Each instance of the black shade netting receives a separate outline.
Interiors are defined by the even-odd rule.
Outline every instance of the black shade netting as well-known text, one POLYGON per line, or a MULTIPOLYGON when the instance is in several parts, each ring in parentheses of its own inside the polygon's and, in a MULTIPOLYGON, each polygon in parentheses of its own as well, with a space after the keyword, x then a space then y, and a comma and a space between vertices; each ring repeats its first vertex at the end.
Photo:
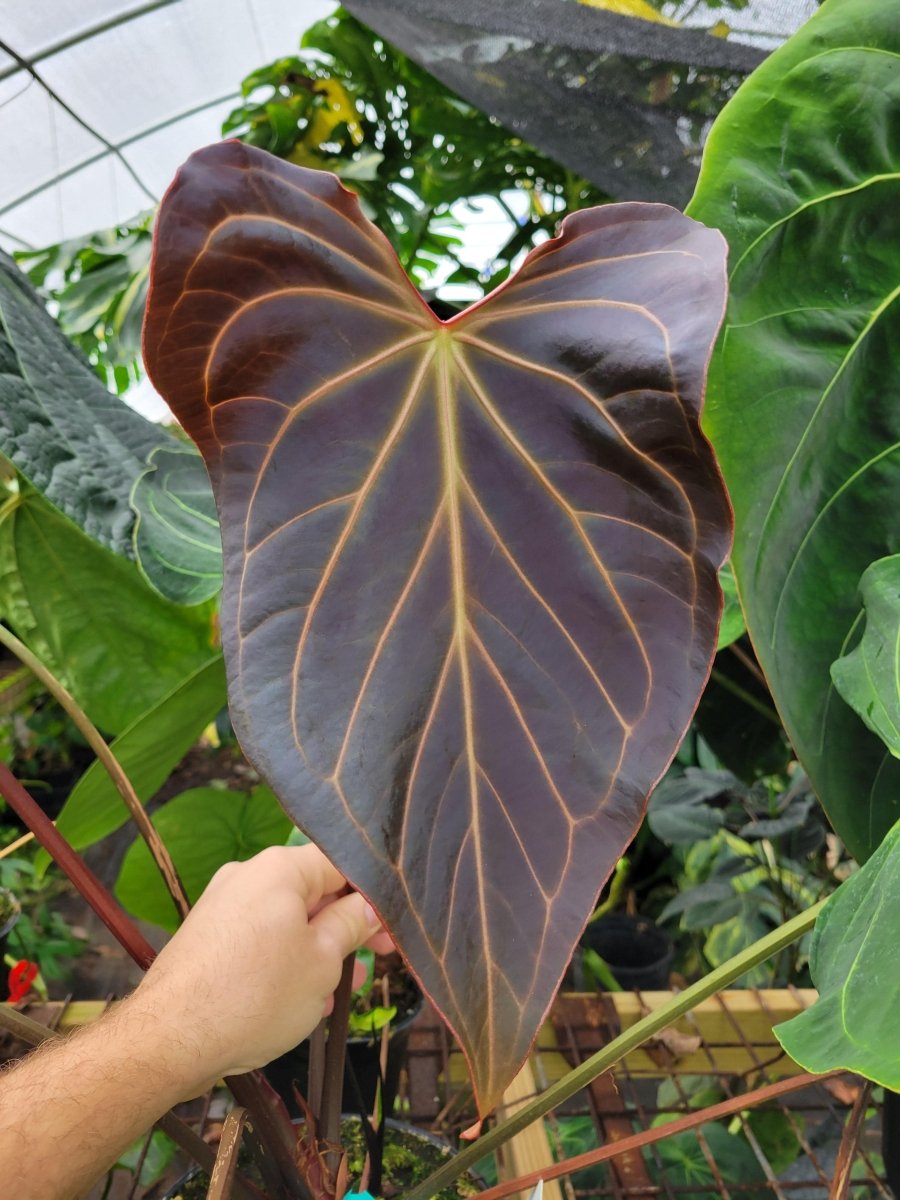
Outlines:
POLYGON ((441 0, 345 0, 347 9, 474 106, 490 114, 524 139, 617 199, 660 200, 683 207, 693 191, 704 139, 714 117, 750 71, 765 57, 765 49, 696 29, 657 23, 603 11, 569 0, 455 0, 451 7, 441 0))

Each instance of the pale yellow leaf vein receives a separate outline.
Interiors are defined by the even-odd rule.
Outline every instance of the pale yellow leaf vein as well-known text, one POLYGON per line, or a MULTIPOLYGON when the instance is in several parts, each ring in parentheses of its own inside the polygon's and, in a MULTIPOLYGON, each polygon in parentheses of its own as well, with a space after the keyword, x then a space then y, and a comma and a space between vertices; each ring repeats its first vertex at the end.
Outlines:
POLYGON ((336 779, 340 774, 353 730, 365 696, 378 663, 404 606, 412 591, 433 546, 444 512, 443 501, 438 507, 420 551, 403 588, 384 626, 372 653, 349 716, 344 736, 335 764, 333 773, 336 779))
MULTIPOLYGON (((258 467, 252 491, 248 500, 244 528, 244 552, 245 562, 248 551, 250 529, 255 506, 266 470, 275 452, 296 418, 312 404, 335 389, 370 371, 375 367, 402 351, 425 341, 427 337, 423 335, 409 339, 375 355, 342 373, 327 380, 297 403, 289 412, 277 432, 258 467)), ((237 607, 237 628, 241 629, 246 570, 242 569, 237 607)))
POLYGON ((462 483, 480 519, 501 553, 507 560, 515 573, 529 592, 537 601, 558 628, 586 670, 619 724, 626 733, 630 733, 634 727, 622 714, 588 658, 574 638, 566 625, 551 605, 532 583, 493 524, 467 479, 463 479, 462 483))
MULTIPOLYGON (((452 354, 449 343, 445 342, 441 348, 440 360, 439 393, 443 431, 442 448, 447 494, 451 552, 454 628, 460 671, 466 758, 468 771, 478 910, 481 923, 484 953, 488 963, 492 960, 492 939, 487 913, 486 875, 479 803, 474 709, 467 643, 466 574, 461 513, 459 506, 459 478, 464 474, 460 456, 450 373, 452 354)), ((492 1022, 496 1004, 492 978, 489 972, 486 978, 486 1004, 492 1022)), ((494 1046, 491 1042, 488 1053, 488 1074, 493 1075, 494 1046)))
POLYGON ((653 677, 653 668, 641 635, 614 584, 609 572, 570 504, 547 477, 537 462, 494 407, 485 390, 476 378, 461 354, 456 354, 456 360, 472 391, 492 421, 546 490, 569 518, 576 534, 583 545, 598 574, 605 584, 629 631, 643 661, 648 678, 648 682, 643 713, 649 700, 650 687, 653 677))
POLYGON ((358 492, 353 507, 322 573, 308 609, 292 666, 291 703, 291 723, 294 739, 299 750, 301 745, 297 723, 297 703, 299 684, 300 668, 310 628, 324 593, 328 586, 336 566, 351 535, 368 496, 396 444, 419 395, 422 383, 435 352, 432 347, 424 356, 402 403, 394 424, 377 454, 367 475, 358 492))
MULTIPOLYGON (((670 483, 680 495, 691 524, 693 542, 696 546, 696 520, 690 500, 681 481, 650 455, 643 451, 632 441, 606 407, 591 391, 577 380, 564 373, 538 363, 532 362, 481 339, 458 333, 456 341, 464 342, 525 371, 545 376, 573 388, 598 412, 632 453, 670 483)), ((683 411, 683 401, 677 389, 664 393, 675 397, 683 411)), ((676 382, 670 359, 669 366, 673 388, 676 382)), ((661 389, 647 389, 655 392, 661 389)), ((635 394, 627 392, 620 395, 635 394)))
MULTIPOLYGON (((522 710, 508 683, 474 627, 469 624, 469 635, 493 678, 499 687, 524 735, 548 788, 556 801, 570 829, 573 823, 572 818, 522 710)), ((507 819, 513 824, 507 812, 507 819)))

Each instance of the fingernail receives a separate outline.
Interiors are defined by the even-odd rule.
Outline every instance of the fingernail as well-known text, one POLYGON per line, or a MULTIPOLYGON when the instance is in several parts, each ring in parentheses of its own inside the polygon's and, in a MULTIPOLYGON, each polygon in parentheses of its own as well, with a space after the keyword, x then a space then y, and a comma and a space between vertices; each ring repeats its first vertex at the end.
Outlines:
POLYGON ((372 930, 380 929, 382 923, 377 914, 370 904, 366 903, 364 913, 366 922, 372 930))

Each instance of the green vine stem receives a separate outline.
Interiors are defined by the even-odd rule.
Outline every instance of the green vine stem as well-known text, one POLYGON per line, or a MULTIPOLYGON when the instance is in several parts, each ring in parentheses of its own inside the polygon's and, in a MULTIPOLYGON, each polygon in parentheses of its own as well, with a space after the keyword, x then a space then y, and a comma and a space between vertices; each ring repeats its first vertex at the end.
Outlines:
POLYGON ((575 1094, 599 1075, 616 1065, 622 1058, 659 1033, 708 997, 722 990, 756 965, 768 959, 811 929, 826 901, 822 900, 739 953, 675 996, 624 1032, 511 1117, 501 1122, 440 1167, 405 1196, 404 1200, 428 1200, 459 1177, 486 1155, 505 1143, 516 1134, 575 1094))
POLYGON ((157 833, 131 783, 103 737, 71 694, 31 650, 7 628, 0 623, 0 643, 7 647, 45 686, 68 714, 100 761, 126 805, 159 870, 179 915, 183 921, 190 909, 190 904, 179 876, 166 847, 157 833))

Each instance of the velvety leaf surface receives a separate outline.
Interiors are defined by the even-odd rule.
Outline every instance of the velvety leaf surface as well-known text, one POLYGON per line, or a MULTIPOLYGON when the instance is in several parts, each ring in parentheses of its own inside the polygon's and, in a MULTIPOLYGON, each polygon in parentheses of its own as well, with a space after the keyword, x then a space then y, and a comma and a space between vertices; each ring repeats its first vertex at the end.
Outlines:
POLYGON ((792 742, 836 830, 856 856, 866 858, 900 814, 900 765, 834 691, 830 666, 856 642, 862 619, 858 584, 868 565, 896 551, 897 514, 900 510, 900 411, 895 384, 900 370, 900 120, 900 26, 895 8, 878 0, 828 0, 815 17, 753 74, 721 114, 712 132, 690 214, 724 231, 730 246, 731 297, 725 327, 711 366, 705 423, 720 458, 736 513, 736 542, 732 559, 751 637, 792 742))
POLYGON ((897 954, 897 915, 900 910, 900 823, 896 824, 865 865, 842 884, 830 898, 818 917, 812 941, 810 966, 813 980, 821 995, 811 1007, 773 1031, 788 1054, 807 1071, 820 1072, 846 1068, 895 1091, 900 1091, 900 1045, 897 1038, 897 1009, 900 1002, 900 961, 897 954))
MULTIPOLYGON (((212 787, 191 789, 173 798, 153 815, 153 823, 170 852, 191 903, 196 901, 216 871, 227 862, 246 860, 269 846, 284 845, 291 831, 291 823, 267 786, 260 786, 247 793, 212 787)), ((135 916, 174 932, 179 924, 174 906, 145 843, 139 838, 131 846, 126 854, 115 888, 118 899, 135 916)))
POLYGON ((295 819, 372 901, 467 1051, 482 1112, 491 1108, 525 1056, 604 880, 640 822, 648 792, 676 751, 710 667, 720 606, 716 572, 728 549, 730 512, 698 418, 705 366, 723 305, 723 247, 719 236, 661 205, 621 205, 581 212, 567 220, 563 236, 533 251, 514 280, 446 325, 437 320, 407 281, 385 239, 362 217, 356 199, 331 176, 291 166, 249 147, 227 142, 201 151, 184 166, 163 205, 157 228, 144 349, 150 374, 204 454, 216 493, 226 553, 222 621, 233 721, 244 748, 295 819))
POLYGON ((24 484, 21 495, 0 521, 0 610, 22 639, 67 686, 95 724, 105 733, 120 734, 214 654, 213 610, 209 605, 184 608, 164 599, 146 585, 135 564, 102 548, 31 488, 24 484))
POLYGON ((62 333, 23 274, 8 257, 0 251, 0 450, 52 503, 101 544, 130 558, 133 514, 129 506, 129 493, 146 457, 154 447, 177 444, 165 430, 140 416, 108 391, 87 362, 62 333))
POLYGON ((198 604, 218 594, 222 581, 222 551, 214 500, 204 462, 193 448, 185 446, 158 447, 150 454, 147 468, 136 480, 131 497, 132 506, 137 516, 134 532, 134 547, 139 566, 151 584, 168 597, 182 604, 198 604))
POLYGON ((839 693, 860 715, 868 727, 880 737, 894 756, 900 757, 900 555, 894 555, 872 564, 863 575, 860 586, 865 613, 865 629, 859 645, 849 654, 833 663, 831 672, 833 681, 839 693))
MULTIPOLYGON (((178 684, 172 691, 134 721, 110 746, 142 802, 146 802, 156 793, 183 757, 225 705, 225 670, 221 655, 217 655, 178 684)), ((128 810, 101 763, 96 760, 76 783, 56 821, 58 830, 76 850, 84 849, 118 829, 129 820, 128 810)), ((42 849, 35 859, 43 871, 50 862, 50 857, 42 849)))

